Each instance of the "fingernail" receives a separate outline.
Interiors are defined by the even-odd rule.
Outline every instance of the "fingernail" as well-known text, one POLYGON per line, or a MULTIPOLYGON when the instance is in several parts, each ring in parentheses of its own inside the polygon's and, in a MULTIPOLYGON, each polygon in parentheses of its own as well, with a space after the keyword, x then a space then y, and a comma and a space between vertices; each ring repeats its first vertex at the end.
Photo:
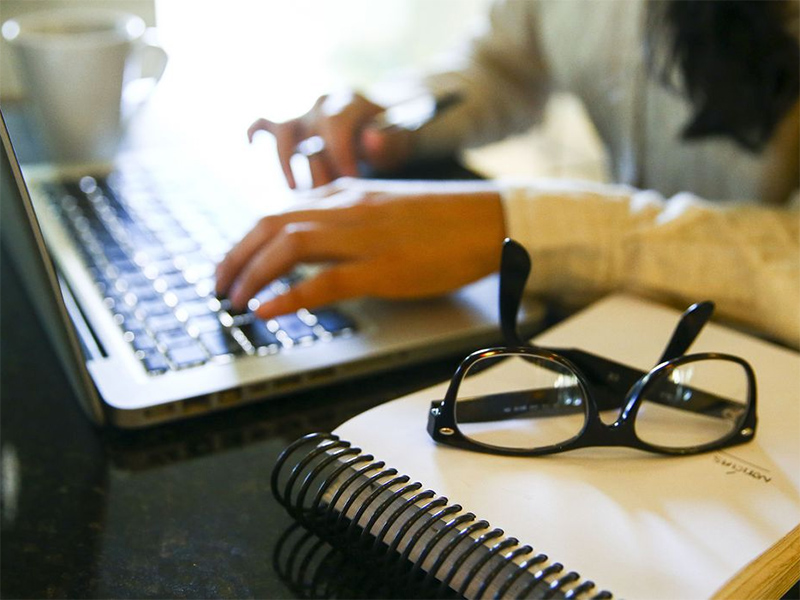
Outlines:
POLYGON ((281 303, 280 299, 274 299, 269 301, 262 303, 255 312, 255 313, 258 318, 266 320, 286 313, 281 307, 281 303))

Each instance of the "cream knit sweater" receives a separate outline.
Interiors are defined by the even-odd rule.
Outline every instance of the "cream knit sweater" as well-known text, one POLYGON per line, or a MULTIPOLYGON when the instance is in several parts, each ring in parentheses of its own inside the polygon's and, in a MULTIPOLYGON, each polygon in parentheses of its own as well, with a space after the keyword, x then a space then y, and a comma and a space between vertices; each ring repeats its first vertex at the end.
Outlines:
POLYGON ((501 181, 508 234, 528 247, 533 263, 530 291, 576 305, 612 290, 629 290, 683 306, 706 298, 716 302, 719 314, 800 348, 800 212, 796 195, 798 127, 796 111, 788 117, 769 148, 758 156, 724 139, 683 142, 678 134, 691 113, 685 100, 646 75, 642 49, 645 0, 507 0, 494 5, 485 27, 444 69, 425 78, 422 84, 435 93, 459 88, 466 100, 421 131, 417 150, 423 155, 447 154, 461 147, 479 145, 528 128, 538 120, 550 91, 569 90, 582 100, 609 152, 612 172, 620 185, 602 185, 563 181, 501 181))

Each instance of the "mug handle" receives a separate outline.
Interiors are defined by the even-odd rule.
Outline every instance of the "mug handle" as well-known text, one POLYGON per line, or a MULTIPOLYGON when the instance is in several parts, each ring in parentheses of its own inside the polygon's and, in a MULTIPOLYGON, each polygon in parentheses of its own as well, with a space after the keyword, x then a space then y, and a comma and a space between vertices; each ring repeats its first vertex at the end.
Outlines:
POLYGON ((168 56, 166 52, 155 40, 155 28, 148 28, 135 49, 133 58, 139 63, 141 70, 140 75, 127 83, 123 92, 123 121, 127 122, 144 104, 151 95, 163 74, 168 62, 168 56))

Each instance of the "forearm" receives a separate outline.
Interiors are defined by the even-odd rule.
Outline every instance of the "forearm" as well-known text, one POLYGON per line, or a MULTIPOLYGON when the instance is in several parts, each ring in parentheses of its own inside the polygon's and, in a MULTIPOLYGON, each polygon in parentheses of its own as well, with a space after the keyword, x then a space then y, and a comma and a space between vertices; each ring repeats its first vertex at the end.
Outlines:
POLYGON ((437 96, 456 89, 463 95, 463 102, 421 130, 415 143, 418 156, 426 157, 451 154, 459 148, 483 144, 527 129, 541 118, 549 91, 549 80, 543 56, 538 45, 536 2, 509 0, 494 4, 485 28, 458 54, 452 55, 449 61, 423 79, 422 85, 437 96))
POLYGON ((777 209, 748 205, 714 205, 686 193, 666 200, 654 192, 640 192, 624 187, 555 183, 538 187, 509 185, 503 196, 507 233, 525 245, 532 256, 533 270, 529 285, 532 291, 579 303, 612 290, 628 290, 683 304, 709 299, 717 304, 719 314, 800 348, 800 213, 797 208, 777 209))

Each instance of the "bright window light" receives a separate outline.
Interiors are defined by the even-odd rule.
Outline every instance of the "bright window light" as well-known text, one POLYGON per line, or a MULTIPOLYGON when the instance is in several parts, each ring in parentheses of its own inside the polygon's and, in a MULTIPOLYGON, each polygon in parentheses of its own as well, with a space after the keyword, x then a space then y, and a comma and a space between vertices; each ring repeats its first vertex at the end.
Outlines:
POLYGON ((182 104, 182 118, 208 118, 208 111, 245 127, 258 115, 279 119, 295 116, 308 109, 319 95, 347 86, 364 89, 395 72, 423 67, 464 38, 487 9, 488 0, 225 0, 155 0, 159 40, 170 55, 171 64, 162 84, 171 99, 182 104))

